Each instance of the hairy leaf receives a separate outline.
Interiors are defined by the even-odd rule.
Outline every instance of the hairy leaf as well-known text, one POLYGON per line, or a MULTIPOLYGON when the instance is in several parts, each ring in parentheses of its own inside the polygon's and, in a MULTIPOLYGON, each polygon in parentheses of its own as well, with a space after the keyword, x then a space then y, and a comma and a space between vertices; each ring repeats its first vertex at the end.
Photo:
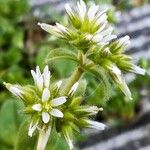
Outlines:
POLYGON ((73 61, 78 62, 78 60, 76 54, 72 52, 67 50, 55 49, 53 50, 51 50, 48 55, 45 61, 48 62, 58 59, 68 59, 73 61))

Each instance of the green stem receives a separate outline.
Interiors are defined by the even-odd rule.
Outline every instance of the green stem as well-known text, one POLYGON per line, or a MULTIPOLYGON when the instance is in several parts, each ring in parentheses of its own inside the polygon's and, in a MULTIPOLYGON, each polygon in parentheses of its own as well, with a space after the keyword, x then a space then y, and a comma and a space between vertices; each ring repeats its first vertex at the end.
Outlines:
POLYGON ((67 95, 71 88, 81 77, 84 71, 78 66, 73 73, 67 82, 63 89, 61 94, 63 95, 67 95))

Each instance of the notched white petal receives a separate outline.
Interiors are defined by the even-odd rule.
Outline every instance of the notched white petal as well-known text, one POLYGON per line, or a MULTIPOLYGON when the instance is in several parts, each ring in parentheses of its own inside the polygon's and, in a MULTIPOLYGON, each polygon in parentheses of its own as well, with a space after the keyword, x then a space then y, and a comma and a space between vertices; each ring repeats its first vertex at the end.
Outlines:
POLYGON ((51 115, 56 117, 61 118, 63 117, 63 114, 60 110, 56 109, 52 109, 50 112, 51 115))
POLYGON ((55 99, 54 98, 51 102, 52 107, 53 106, 57 106, 61 105, 67 101, 65 97, 60 97, 55 99))
POLYGON ((38 78, 37 79, 37 86, 40 92, 41 91, 43 90, 43 79, 42 75, 38 78))
POLYGON ((48 123, 50 119, 50 115, 46 112, 42 112, 42 119, 44 123, 48 123))
POLYGON ((48 101, 50 97, 50 93, 49 89, 45 88, 43 91, 42 98, 42 102, 48 101))
POLYGON ((86 120, 87 124, 88 122, 88 127, 91 128, 93 128, 99 130, 104 130, 106 126, 107 125, 105 125, 102 123, 96 121, 86 120))
POLYGON ((35 84, 37 83, 37 76, 34 70, 31 70, 31 74, 34 80, 35 84))

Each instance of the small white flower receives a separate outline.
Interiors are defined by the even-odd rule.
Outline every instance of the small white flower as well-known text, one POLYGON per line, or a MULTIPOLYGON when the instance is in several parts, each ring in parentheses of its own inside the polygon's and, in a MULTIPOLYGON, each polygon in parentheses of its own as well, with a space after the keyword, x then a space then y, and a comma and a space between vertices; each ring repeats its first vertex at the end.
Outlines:
POLYGON ((144 75, 145 75, 146 71, 145 69, 141 68, 140 67, 133 64, 132 67, 131 71, 137 74, 144 75))
POLYGON ((43 74, 43 78, 45 87, 48 88, 49 88, 50 82, 50 77, 51 75, 49 70, 48 65, 44 68, 43 74))
POLYGON ((86 6, 83 0, 81 0, 77 2, 77 11, 82 21, 83 20, 84 20, 86 12, 86 6))
POLYGON ((66 11, 70 17, 73 17, 74 15, 74 11, 73 13, 72 9, 69 4, 66 4, 65 7, 66 11))
POLYGON ((79 85, 79 82, 76 82, 72 87, 70 91, 69 90, 69 94, 73 95, 76 91, 79 85))
POLYGON ((18 85, 12 85, 8 83, 5 82, 3 83, 10 92, 17 97, 22 98, 23 98, 23 93, 24 95, 23 91, 22 91, 20 86, 18 85))
POLYGON ((99 8, 100 7, 96 5, 92 5, 89 9, 88 11, 88 15, 89 21, 93 21, 97 12, 99 8))
POLYGON ((107 125, 105 125, 102 123, 96 121, 92 121, 87 119, 85 120, 88 125, 87 126, 87 127, 99 130, 104 130, 106 126, 107 125))
POLYGON ((67 28, 64 26, 58 23, 56 23, 56 25, 61 32, 68 33, 67 28))
POLYGON ((50 72, 47 65, 46 67, 45 67, 42 75, 41 72, 39 68, 39 66, 36 67, 36 72, 33 70, 31 70, 31 73, 33 77, 35 84, 41 93, 44 87, 49 88, 50 82, 50 72))
POLYGON ((46 124, 50 121, 50 115, 55 116, 53 117, 61 118, 63 117, 63 113, 58 109, 56 107, 61 105, 65 103, 66 102, 66 98, 62 96, 63 97, 60 97, 50 100, 50 92, 46 87, 43 91, 42 95, 41 102, 40 104, 34 104, 32 107, 32 109, 38 112, 41 112, 42 117, 42 121, 46 124))
POLYGON ((122 76, 120 69, 116 66, 114 65, 110 65, 108 68, 112 74, 114 78, 114 79, 117 83, 119 87, 126 96, 131 100, 132 100, 132 96, 130 91, 123 77, 122 76))
POLYGON ((119 39, 119 43, 120 45, 124 45, 124 47, 128 47, 130 44, 130 37, 127 35, 119 39))
POLYGON ((63 37, 63 34, 62 36, 61 32, 60 28, 59 30, 57 26, 53 26, 45 23, 38 23, 38 24, 42 29, 51 34, 53 34, 58 37, 63 37))

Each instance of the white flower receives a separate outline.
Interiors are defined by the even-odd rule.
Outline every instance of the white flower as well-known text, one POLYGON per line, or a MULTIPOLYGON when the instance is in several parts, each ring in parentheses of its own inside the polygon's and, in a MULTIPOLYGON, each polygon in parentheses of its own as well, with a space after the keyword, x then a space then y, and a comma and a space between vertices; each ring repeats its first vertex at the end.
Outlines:
POLYGON ((41 72, 39 68, 39 65, 38 67, 37 65, 36 70, 37 71, 31 70, 31 73, 33 77, 35 84, 41 93, 44 87, 49 88, 50 82, 50 72, 47 65, 46 67, 45 67, 42 75, 41 72))
POLYGON ((119 45, 124 46, 124 48, 128 47, 130 44, 130 37, 127 35, 119 39, 119 45))
POLYGON ((77 11, 82 21, 83 20, 84 20, 86 13, 86 6, 83 0, 81 0, 77 2, 77 11))
POLYGON ((90 115, 96 115, 98 112, 104 110, 101 108, 96 107, 98 106, 81 106, 83 107, 78 107, 80 108, 76 109, 76 112, 87 113, 90 115))
POLYGON ((107 125, 105 125, 102 123, 96 121, 92 121, 87 119, 85 120, 84 121, 88 124, 87 127, 99 130, 104 130, 106 126, 107 125))
POLYGON ((108 68, 110 71, 115 81, 118 85, 119 87, 122 91, 127 97, 128 98, 131 100, 132 100, 132 96, 130 91, 125 81, 119 68, 116 66, 112 64, 109 66, 108 67, 108 68))
POLYGON ((43 90, 41 103, 35 104, 32 106, 32 109, 38 112, 41 112, 42 117, 42 121, 45 123, 48 123, 50 120, 50 115, 60 118, 64 117, 63 116, 63 113, 58 109, 56 107, 61 105, 65 103, 66 102, 66 98, 64 97, 60 97, 50 100, 50 91, 46 88, 43 90))
POLYGON ((57 22, 55 26, 54 26, 44 23, 38 23, 38 24, 42 29, 51 34, 53 34, 58 37, 63 38, 65 38, 65 35, 68 35, 69 37, 70 34, 67 28, 64 26, 58 23, 57 22))
POLYGON ((140 67, 133 64, 132 67, 131 72, 133 72, 137 74, 144 75, 145 75, 146 71, 145 69, 141 68, 140 67))
POLYGON ((12 85, 8 83, 5 82, 3 83, 10 92, 17 97, 22 98, 23 98, 23 93, 24 95, 23 91, 22 91, 20 86, 18 85, 12 85))
POLYGON ((97 12, 99 8, 99 6, 95 5, 93 5, 89 8, 88 13, 88 17, 89 21, 93 21, 97 12))

